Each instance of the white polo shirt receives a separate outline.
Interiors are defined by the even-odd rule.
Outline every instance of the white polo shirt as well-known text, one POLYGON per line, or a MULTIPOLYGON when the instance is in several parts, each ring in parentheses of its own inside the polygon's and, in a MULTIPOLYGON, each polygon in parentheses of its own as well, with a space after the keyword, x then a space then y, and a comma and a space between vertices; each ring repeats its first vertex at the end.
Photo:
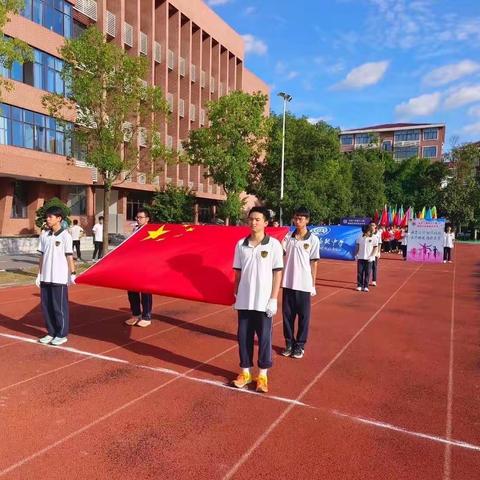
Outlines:
POLYGON ((308 231, 303 239, 295 239, 295 231, 287 234, 283 243, 283 247, 285 252, 285 263, 282 287, 300 291, 311 292, 313 285, 310 262, 320 259, 320 243, 317 236, 308 231))
POLYGON ((69 276, 67 257, 73 254, 73 244, 71 235, 65 229, 61 229, 55 233, 51 230, 41 235, 39 239, 39 244, 38 251, 43 254, 42 271, 40 277, 41 282, 64 285, 68 284, 69 276))
POLYGON ((236 246, 235 250, 233 266, 234 270, 241 270, 241 276, 238 288, 236 300, 234 308, 238 310, 253 310, 265 312, 267 304, 271 296, 273 281, 273 273, 274 271, 283 269, 283 252, 282 247, 279 241, 265 234, 263 241, 255 247, 251 245, 248 237, 239 241, 236 246))
POLYGON ((96 224, 95 224, 92 230, 94 234, 94 241, 98 242, 102 242, 103 240, 103 224, 98 223, 96 224))
POLYGON ((381 254, 382 235, 382 232, 379 230, 378 229, 376 233, 371 236, 374 237, 377 239, 377 247, 378 245, 377 251, 375 256, 379 258, 380 258, 381 254))
POLYGON ((453 232, 447 233, 445 231, 444 236, 444 246, 447 247, 452 248, 454 247, 454 243, 455 235, 453 232))
POLYGON ((80 240, 81 235, 85 232, 84 231, 82 227, 78 225, 73 225, 69 230, 70 233, 73 241, 77 241, 80 240))
POLYGON ((373 254, 374 247, 378 246, 378 239, 374 236, 370 237, 361 235, 361 237, 357 238, 356 243, 359 247, 357 256, 359 260, 367 260, 372 261, 375 257, 371 254, 373 254))

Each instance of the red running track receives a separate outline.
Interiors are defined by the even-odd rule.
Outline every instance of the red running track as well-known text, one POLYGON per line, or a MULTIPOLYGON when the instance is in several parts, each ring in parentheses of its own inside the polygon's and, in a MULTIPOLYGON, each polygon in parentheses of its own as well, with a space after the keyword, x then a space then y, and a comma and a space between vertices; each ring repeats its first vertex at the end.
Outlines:
POLYGON ((43 332, 38 293, 34 287, 0 289, 0 358, 3 368, 0 377, 0 478, 13 479, 254 479, 385 479, 472 480, 480 478, 479 329, 480 247, 460 244, 456 249, 455 264, 427 265, 404 263, 395 255, 381 260, 379 286, 368 293, 354 291, 355 264, 321 260, 310 335, 304 359, 296 360, 277 355, 283 345, 281 317, 277 315, 274 329, 275 363, 270 373, 270 393, 265 395, 235 390, 226 385, 237 374, 236 319, 233 309, 160 297, 154 299, 155 320, 148 329, 126 327, 122 322, 129 316, 126 293, 77 285, 71 289, 71 335, 65 348, 45 347, 34 342, 43 332))

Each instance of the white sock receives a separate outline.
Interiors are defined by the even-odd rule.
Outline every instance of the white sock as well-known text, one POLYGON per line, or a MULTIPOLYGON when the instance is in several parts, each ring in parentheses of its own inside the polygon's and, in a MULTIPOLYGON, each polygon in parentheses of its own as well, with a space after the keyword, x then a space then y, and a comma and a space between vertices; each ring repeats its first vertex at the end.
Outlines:
POLYGON ((244 373, 246 375, 250 375, 250 368, 242 368, 242 373, 244 373))
POLYGON ((262 376, 267 377, 267 375, 268 369, 259 369, 259 376, 262 376))

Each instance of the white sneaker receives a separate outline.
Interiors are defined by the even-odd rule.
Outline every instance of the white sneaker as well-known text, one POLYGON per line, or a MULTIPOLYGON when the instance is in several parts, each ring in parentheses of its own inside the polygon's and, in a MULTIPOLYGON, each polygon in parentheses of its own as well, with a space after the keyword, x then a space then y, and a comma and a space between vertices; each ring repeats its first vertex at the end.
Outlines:
POLYGON ((377 286, 377 282, 376 281, 372 281, 371 285, 373 286, 377 286))
POLYGON ((361 287, 357 287, 356 289, 357 291, 361 291, 363 289, 361 287))
POLYGON ((59 346, 67 342, 68 341, 67 337, 56 337, 51 341, 51 345, 58 346, 59 346))
POLYGON ((38 342, 47 345, 45 344, 50 344, 50 343, 54 338, 53 336, 47 335, 38 340, 38 342))
POLYGON ((140 319, 136 324, 136 326, 143 327, 147 327, 151 325, 151 321, 150 320, 140 319))
POLYGON ((365 292, 369 292, 369 289, 368 288, 364 288, 363 291, 365 292))
POLYGON ((446 259, 445 261, 444 259, 443 263, 447 263, 446 259))

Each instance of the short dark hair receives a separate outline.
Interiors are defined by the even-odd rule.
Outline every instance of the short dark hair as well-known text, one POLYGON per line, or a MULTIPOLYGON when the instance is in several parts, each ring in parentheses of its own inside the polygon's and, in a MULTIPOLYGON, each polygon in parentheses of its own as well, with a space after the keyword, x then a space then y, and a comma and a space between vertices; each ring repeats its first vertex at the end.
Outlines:
POLYGON ((150 213, 148 209, 143 207, 141 208, 139 208, 136 213, 138 216, 138 213, 144 213, 146 217, 150 218, 150 213))
POLYGON ((294 212, 294 215, 298 216, 302 216, 308 218, 310 218, 310 211, 305 207, 297 207, 294 212))
POLYGON ((76 219, 74 219, 73 222, 74 225, 77 225, 78 224, 78 220, 76 219))
POLYGON ((100 220, 104 220, 104 216, 99 216, 98 218, 99 222, 100 220))
POLYGON ((51 206, 45 210, 45 218, 50 215, 58 217, 60 217, 63 219, 65 218, 65 214, 63 210, 58 206, 51 206))
POLYGON ((253 207, 249 212, 248 216, 249 216, 253 213, 259 213, 263 215, 265 220, 265 221, 269 222, 270 220, 270 210, 265 207, 259 206, 255 206, 257 207, 253 207))

